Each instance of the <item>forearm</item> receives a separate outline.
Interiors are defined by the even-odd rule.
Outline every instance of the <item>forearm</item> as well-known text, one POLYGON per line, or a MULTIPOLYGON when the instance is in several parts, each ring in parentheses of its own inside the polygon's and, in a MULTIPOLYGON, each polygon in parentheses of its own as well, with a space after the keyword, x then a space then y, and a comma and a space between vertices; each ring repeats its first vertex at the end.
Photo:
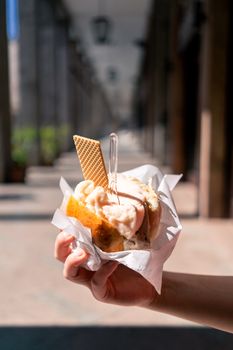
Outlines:
POLYGON ((233 332, 233 277, 217 276, 210 276, 183 274, 178 273, 164 272, 163 279, 163 285, 161 294, 149 307, 160 312, 166 313, 212 327, 231 332, 233 332))

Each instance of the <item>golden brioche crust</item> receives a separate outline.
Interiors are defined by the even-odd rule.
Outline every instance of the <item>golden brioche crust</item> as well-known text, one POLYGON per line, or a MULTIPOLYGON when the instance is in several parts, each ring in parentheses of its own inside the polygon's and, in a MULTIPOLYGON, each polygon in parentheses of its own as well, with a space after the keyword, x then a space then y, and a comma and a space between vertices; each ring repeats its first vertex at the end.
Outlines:
MULTIPOLYGON (((143 204, 145 209, 145 214, 142 225, 132 238, 129 240, 122 236, 116 228, 104 218, 97 215, 86 207, 83 203, 72 196, 69 198, 66 211, 66 214, 79 220, 83 226, 91 229, 92 238, 94 243, 102 250, 106 252, 114 252, 135 249, 146 249, 150 248, 151 241, 157 236, 161 215, 161 207, 158 196, 154 193, 152 195, 157 197, 157 207, 146 199, 143 204)), ((118 193, 120 196, 131 197, 130 195, 122 193, 118 193)))
POLYGON ((157 234, 161 216, 161 207, 158 196, 154 191, 150 185, 145 184, 138 179, 131 176, 131 180, 139 185, 146 195, 145 204, 146 204, 146 208, 148 215, 148 225, 147 236, 148 242, 152 240, 156 237, 156 233, 157 234))
POLYGON ((113 252, 120 251, 124 250, 123 243, 123 238, 120 234, 116 228, 115 228, 108 222, 104 219, 98 216, 87 208, 81 203, 72 196, 70 196, 69 200, 67 205, 66 214, 79 220, 83 226, 91 229, 93 241, 100 249, 106 252, 113 252))

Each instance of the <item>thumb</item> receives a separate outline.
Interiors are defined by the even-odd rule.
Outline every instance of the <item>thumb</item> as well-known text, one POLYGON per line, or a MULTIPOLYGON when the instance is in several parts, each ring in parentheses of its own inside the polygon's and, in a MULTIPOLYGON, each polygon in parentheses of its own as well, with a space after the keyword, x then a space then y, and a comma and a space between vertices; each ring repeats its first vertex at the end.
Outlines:
POLYGON ((97 300, 102 301, 106 301, 111 291, 113 291, 113 287, 109 282, 109 278, 116 269, 118 265, 118 262, 114 261, 109 261, 101 266, 101 267, 94 275, 91 281, 91 289, 94 296, 97 300))

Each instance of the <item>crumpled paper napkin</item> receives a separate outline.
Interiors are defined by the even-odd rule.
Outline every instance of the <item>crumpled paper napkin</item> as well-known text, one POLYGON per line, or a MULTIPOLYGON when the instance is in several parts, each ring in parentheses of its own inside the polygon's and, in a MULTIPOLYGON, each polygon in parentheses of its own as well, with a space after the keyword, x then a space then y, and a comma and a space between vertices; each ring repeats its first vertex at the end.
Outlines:
POLYGON ((62 177, 60 181, 60 187, 64 196, 61 207, 55 211, 52 222, 56 227, 68 233, 75 235, 76 239, 76 246, 85 250, 89 255, 89 260, 82 266, 88 269, 94 271, 98 270, 103 263, 109 260, 115 260, 124 265, 138 272, 153 285, 158 293, 161 293, 162 275, 164 262, 168 259, 174 248, 180 232, 182 228, 171 193, 174 188, 183 175, 163 175, 157 167, 150 165, 144 165, 125 172, 123 174, 136 177, 146 184, 150 181, 154 190, 158 195, 162 209, 160 224, 158 229, 158 233, 154 241, 152 242, 151 249, 145 250, 129 250, 120 252, 108 253, 104 252, 92 243, 92 239, 90 230, 82 225, 77 219, 66 216, 65 212, 66 204, 69 198, 73 193, 73 190, 62 177))

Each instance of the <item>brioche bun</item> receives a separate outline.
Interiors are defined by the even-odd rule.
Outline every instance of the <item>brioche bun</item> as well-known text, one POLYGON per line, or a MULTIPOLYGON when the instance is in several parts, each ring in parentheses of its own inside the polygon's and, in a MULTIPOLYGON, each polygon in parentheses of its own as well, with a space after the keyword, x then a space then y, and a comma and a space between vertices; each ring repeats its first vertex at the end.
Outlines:
POLYGON ((158 197, 151 187, 143 183, 139 179, 127 177, 127 183, 131 185, 126 187, 128 191, 120 189, 117 193, 117 201, 112 200, 111 196, 100 186, 94 187, 93 183, 89 180, 81 182, 76 188, 75 193, 69 198, 66 209, 66 215, 78 219, 81 224, 91 230, 93 243, 105 252, 113 252, 136 249, 149 249, 157 234, 161 215, 161 208, 158 197), (132 185, 131 190, 128 188, 132 185))

